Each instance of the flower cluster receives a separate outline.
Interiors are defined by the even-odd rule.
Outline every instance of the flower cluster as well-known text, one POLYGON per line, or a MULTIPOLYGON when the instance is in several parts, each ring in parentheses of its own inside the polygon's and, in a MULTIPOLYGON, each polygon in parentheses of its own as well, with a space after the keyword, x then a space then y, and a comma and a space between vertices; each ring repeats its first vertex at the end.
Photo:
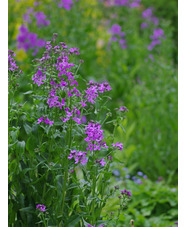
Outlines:
MULTIPOLYGON (((59 4, 57 5, 61 8, 63 8, 67 10, 71 10, 72 7, 74 3, 73 0, 61 0, 59 4)), ((75 0, 77 1, 79 0, 75 0)))
POLYGON ((164 33, 164 31, 160 28, 156 28, 155 30, 154 28, 153 34, 154 35, 150 36, 151 40, 152 40, 150 45, 148 46, 148 50, 150 51, 157 45, 161 44, 161 38, 165 38, 164 33))
POLYGON ((64 109, 66 113, 66 117, 67 118, 63 117, 63 122, 65 122, 71 119, 69 118, 72 117, 72 118, 77 124, 81 124, 80 111, 81 110, 79 110, 75 107, 74 106, 72 110, 71 111, 69 107, 67 107, 64 109))
POLYGON ((42 39, 38 39, 37 35, 38 34, 29 32, 28 27, 27 29, 26 25, 21 25, 19 29, 19 33, 17 37, 17 45, 18 49, 19 49, 23 48, 26 52, 30 49, 34 50, 33 56, 34 55, 36 55, 38 51, 38 48, 40 48, 44 46, 45 45, 45 41, 42 39))
POLYGON ((74 158, 75 162, 75 164, 81 163, 82 164, 87 163, 88 159, 86 156, 87 153, 85 152, 73 150, 71 151, 70 152, 70 153, 68 157, 68 159, 70 159, 74 158))
POLYGON ((36 24, 39 28, 43 26, 48 26, 50 24, 50 20, 47 20, 46 18, 46 14, 45 16, 44 12, 40 11, 34 12, 34 8, 28 8, 26 13, 23 16, 23 18, 24 22, 28 23, 32 23, 32 21, 31 17, 35 17, 36 21, 36 24))
POLYGON ((125 167, 124 169, 126 173, 125 177, 126 179, 130 179, 135 183, 139 185, 143 184, 143 180, 142 179, 146 180, 147 179, 147 175, 145 175, 140 171, 137 172, 137 176, 130 176, 128 173, 128 169, 125 167))
POLYGON ((156 27, 159 23, 159 21, 157 17, 153 15, 152 9, 150 8, 145 9, 142 13, 142 17, 145 21, 141 24, 141 29, 143 29, 149 27, 150 23, 153 23, 156 27))
POLYGON ((104 167, 106 163, 104 158, 99 160, 98 158, 96 161, 96 163, 98 163, 103 167, 104 167))
POLYGON ((101 141, 104 139, 103 134, 103 130, 101 130, 101 125, 98 123, 89 123, 88 126, 85 127, 85 134, 87 134, 87 137, 85 139, 86 142, 90 142, 88 143, 89 147, 86 149, 92 151, 101 150, 101 147, 109 148, 108 147, 105 142, 106 141, 101 141))
POLYGON ((30 6, 27 10, 27 11, 24 15, 23 13, 23 18, 24 22, 28 23, 32 23, 32 21, 31 16, 34 11, 35 10, 31 7, 30 6))
POLYGON ((111 32, 112 38, 111 36, 110 41, 118 42, 119 43, 121 48, 124 49, 128 48, 127 47, 126 42, 125 38, 124 40, 125 33, 121 31, 121 26, 117 24, 114 24, 109 31, 110 34, 111 32))
POLYGON ((141 6, 140 5, 141 0, 101 0, 99 1, 104 1, 105 5, 108 6, 124 6, 132 8, 137 7, 141 6))
POLYGON ((127 107, 123 106, 120 106, 119 111, 122 112, 128 112, 128 111, 127 107))
POLYGON ((95 99, 99 96, 98 93, 103 93, 107 91, 110 91, 111 89, 111 88, 108 82, 100 83, 94 83, 93 81, 89 81, 87 89, 85 91, 86 95, 84 96, 84 100, 80 102, 82 103, 81 107, 83 107, 87 105, 85 104, 87 101, 93 104, 95 103, 95 99))
POLYGON ((118 148, 119 150, 123 150, 123 143, 121 143, 118 142, 114 144, 113 142, 112 145, 114 148, 118 148))
POLYGON ((121 195, 125 195, 129 197, 127 198, 130 198, 132 194, 131 191, 128 191, 125 189, 121 191, 121 195))
POLYGON ((46 20, 46 16, 42 11, 38 11, 40 12, 37 12, 34 14, 37 22, 36 23, 38 27, 44 26, 48 26, 50 23, 50 21, 48 20, 46 20))
POLYGON ((13 57, 17 56, 16 55, 12 50, 8 50, 8 70, 13 71, 15 71, 19 68, 16 64, 16 62, 13 57))
POLYGON ((34 84, 37 83, 39 87, 42 83, 43 85, 46 78, 46 74, 45 76, 42 71, 38 69, 36 73, 35 74, 32 79, 34 82, 33 81, 34 84))
POLYGON ((42 212, 45 212, 46 208, 46 206, 41 204, 37 204, 39 205, 36 205, 36 208, 42 212))
POLYGON ((55 121, 50 121, 49 119, 44 116, 43 115, 40 119, 39 117, 37 124, 41 124, 39 123, 44 122, 46 124, 52 125, 54 122, 55 121))
MULTIPOLYGON (((148 27, 152 24, 155 27, 153 31, 153 35, 150 36, 151 42, 148 46, 148 50, 151 51, 153 50, 156 45, 160 45, 161 43, 161 39, 164 38, 165 40, 164 32, 161 28, 157 28, 158 24, 159 26, 159 21, 157 17, 153 15, 153 9, 151 8, 146 8, 142 13, 142 17, 144 21, 145 22, 141 23, 141 29, 144 29, 148 27)), ((149 60, 150 58, 153 62, 154 60, 154 58, 152 54, 149 54, 149 60)))
POLYGON ((39 86, 44 86, 48 89, 47 103, 50 108, 61 108, 63 116, 59 118, 65 123, 71 119, 77 123, 77 124, 81 124, 83 120, 81 114, 81 108, 87 107, 87 103, 94 104, 96 99, 100 94, 111 90, 110 86, 107 82, 99 83, 95 83, 91 81, 87 84, 87 88, 81 92, 78 89, 78 83, 74 75, 74 68, 76 67, 70 60, 71 55, 79 55, 79 49, 74 47, 75 48, 68 48, 66 44, 62 42, 59 43, 59 45, 56 45, 56 39, 57 35, 55 32, 53 36, 53 41, 48 41, 45 46, 46 50, 42 58, 40 59, 36 59, 37 67, 36 73, 34 74, 32 79, 34 84, 36 84, 39 86), (52 75, 49 75, 48 71, 52 71, 52 75))

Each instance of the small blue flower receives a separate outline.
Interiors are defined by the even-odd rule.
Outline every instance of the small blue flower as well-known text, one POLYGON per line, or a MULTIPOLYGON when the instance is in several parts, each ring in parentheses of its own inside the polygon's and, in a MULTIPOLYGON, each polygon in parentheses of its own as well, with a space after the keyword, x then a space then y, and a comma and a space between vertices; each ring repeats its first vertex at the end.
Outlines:
POLYGON ((143 174, 140 170, 138 173, 137 171, 137 175, 142 176, 143 176, 143 174))
POLYGON ((116 169, 112 171, 112 174, 118 177, 119 175, 120 177, 120 171, 117 169, 116 169))

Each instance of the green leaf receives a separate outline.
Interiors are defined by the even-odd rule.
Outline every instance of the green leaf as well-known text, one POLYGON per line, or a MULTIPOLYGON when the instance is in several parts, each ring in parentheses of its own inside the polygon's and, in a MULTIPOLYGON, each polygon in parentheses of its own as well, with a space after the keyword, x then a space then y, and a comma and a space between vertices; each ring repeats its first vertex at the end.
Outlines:
POLYGON ((122 129, 125 134, 126 132, 124 128, 120 123, 119 125, 122 129))
POLYGON ((28 136, 32 131, 32 128, 27 124, 26 123, 23 125, 25 130, 28 136))
POLYGON ((26 207, 19 209, 21 212, 34 213, 35 213, 35 209, 34 211, 33 207, 26 207))
POLYGON ((78 222, 82 219, 81 218, 79 215, 75 215, 69 218, 67 224, 66 222, 66 227, 73 227, 78 223, 80 223, 78 222))
POLYGON ((25 95, 33 93, 33 91, 28 91, 22 94, 24 94, 25 95))
POLYGON ((19 155, 24 154, 25 148, 25 141, 18 141, 16 147, 16 151, 17 151, 19 155))

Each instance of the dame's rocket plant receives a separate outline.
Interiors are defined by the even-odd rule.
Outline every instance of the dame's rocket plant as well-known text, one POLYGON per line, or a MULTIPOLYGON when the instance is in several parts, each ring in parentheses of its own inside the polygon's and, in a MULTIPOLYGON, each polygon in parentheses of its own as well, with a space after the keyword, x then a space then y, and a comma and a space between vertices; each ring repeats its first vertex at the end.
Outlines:
MULTIPOLYGON (((111 219, 102 216, 102 210, 110 197, 114 196, 117 191, 109 188, 109 183, 111 176, 110 165, 115 160, 114 155, 117 150, 123 150, 123 144, 114 139, 116 129, 124 117, 124 112, 128 111, 126 107, 120 107, 116 112, 117 116, 117 120, 110 120, 111 112, 105 105, 110 99, 107 93, 112 89, 108 82, 99 83, 82 79, 78 72, 80 66, 83 62, 80 58, 77 62, 76 58, 80 55, 78 48, 69 48, 64 42, 56 43, 57 35, 55 32, 51 41, 46 42, 45 49, 42 58, 34 60, 35 72, 32 77, 34 93, 33 113, 34 127, 40 132, 38 135, 38 144, 35 148, 37 158, 44 160, 36 166, 33 173, 37 180, 42 176, 42 185, 35 201, 35 206, 40 213, 41 222, 46 226, 51 225, 66 226, 74 220, 82 226, 106 226, 111 219), (103 131, 105 124, 113 124, 113 133, 105 135, 103 131), (47 215, 43 214, 47 206, 47 215), (44 219, 48 216, 47 221, 44 219)), ((118 216, 122 210, 120 206, 126 205, 132 194, 125 189, 118 198, 118 216)), ((16 66, 10 55, 10 70, 16 69, 16 66)), ((37 183, 35 183, 34 188, 38 188, 37 183)))

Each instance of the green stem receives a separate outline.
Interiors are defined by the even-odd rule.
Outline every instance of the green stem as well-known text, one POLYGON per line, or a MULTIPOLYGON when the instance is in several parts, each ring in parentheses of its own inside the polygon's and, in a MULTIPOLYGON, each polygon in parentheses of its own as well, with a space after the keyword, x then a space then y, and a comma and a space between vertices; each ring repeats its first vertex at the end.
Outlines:
POLYGON ((43 212, 42 215, 41 214, 43 221, 44 227, 45 227, 49 226, 46 224, 45 218, 43 212))
POLYGON ((46 184, 48 177, 48 169, 47 172, 45 176, 46 180, 44 186, 42 199, 44 202, 44 198, 46 190, 46 184))
MULTIPOLYGON (((63 216, 65 202, 66 192, 66 188, 68 177, 68 164, 69 160, 68 159, 68 155, 66 154, 64 162, 65 163, 64 178, 63 182, 62 195, 62 202, 61 213, 63 217, 64 215, 63 216)), ((67 136, 68 141, 68 145, 69 151, 71 147, 72 127, 72 119, 70 119, 70 124, 67 136)), ((61 221, 60 226, 62 226, 62 222, 61 221)))
POLYGON ((121 208, 119 208, 117 217, 116 226, 118 225, 119 217, 121 213, 121 208))
POLYGON ((113 133, 113 137, 112 144, 114 142, 114 138, 116 130, 116 129, 118 125, 115 123, 113 133))
MULTIPOLYGON (((95 200, 94 196, 95 198, 96 183, 96 166, 94 166, 93 171, 93 185, 92 194, 93 198, 91 210, 92 212, 91 211, 93 219, 93 225, 95 221, 94 213, 95 214, 94 210, 95 212, 95 200)), ((93 150, 93 166, 95 163, 94 164, 95 161, 95 153, 93 150)))

